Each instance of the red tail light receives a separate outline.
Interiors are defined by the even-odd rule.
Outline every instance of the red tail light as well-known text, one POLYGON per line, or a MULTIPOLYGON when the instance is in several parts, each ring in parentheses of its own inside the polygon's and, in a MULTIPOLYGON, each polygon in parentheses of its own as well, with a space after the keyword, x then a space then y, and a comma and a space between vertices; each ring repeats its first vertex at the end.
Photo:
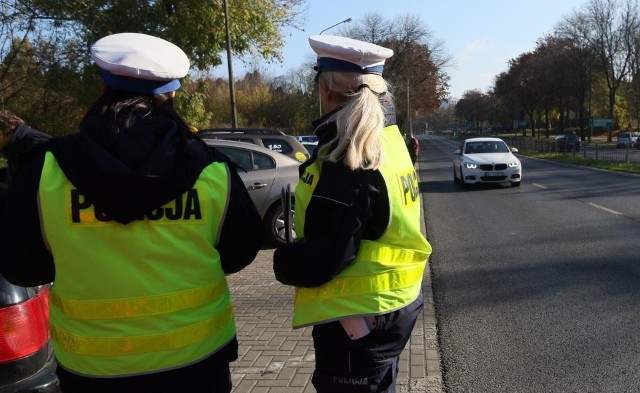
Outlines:
POLYGON ((0 309, 0 363, 9 361, 30 355, 42 347, 49 340, 48 317, 48 299, 49 289, 45 286, 35 297, 25 302, 4 308, 0 309))

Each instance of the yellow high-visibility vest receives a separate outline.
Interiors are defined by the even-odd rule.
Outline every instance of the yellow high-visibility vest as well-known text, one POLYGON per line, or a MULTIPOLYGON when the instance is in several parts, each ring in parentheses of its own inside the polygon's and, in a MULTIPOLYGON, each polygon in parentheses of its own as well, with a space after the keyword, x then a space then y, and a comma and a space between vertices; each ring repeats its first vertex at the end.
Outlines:
POLYGON ((52 153, 47 153, 39 187, 39 199, 44 236, 54 259, 56 274, 50 298, 50 328, 56 358, 62 366, 72 372, 88 376, 124 376, 151 373, 187 365, 209 356, 234 339, 236 333, 233 312, 226 280, 215 245, 228 201, 229 181, 228 169, 224 163, 212 163, 203 170, 193 188, 166 205, 142 215, 135 221, 125 225, 112 220, 97 208, 69 182, 52 153))
MULTIPOLYGON (((379 315, 404 307, 417 298, 421 289, 422 279, 427 260, 432 250, 430 245, 422 234, 420 225, 421 207, 419 188, 416 172, 399 129, 395 125, 384 128, 381 133, 384 161, 380 170, 386 183, 390 208, 390 220, 385 232, 379 239, 362 241, 356 259, 336 277, 327 283, 315 288, 296 287, 295 292, 293 326, 297 328, 331 321, 353 316, 379 315)), ((296 231, 299 238, 304 238, 305 212, 322 172, 322 160, 318 159, 305 170, 295 190, 295 209, 296 231)))

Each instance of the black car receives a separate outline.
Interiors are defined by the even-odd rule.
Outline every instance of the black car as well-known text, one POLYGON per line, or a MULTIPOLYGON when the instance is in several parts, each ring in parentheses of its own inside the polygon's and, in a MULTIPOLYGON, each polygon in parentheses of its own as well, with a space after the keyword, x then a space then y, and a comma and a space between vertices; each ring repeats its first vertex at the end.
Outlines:
POLYGON ((0 392, 23 393, 60 393, 59 382, 55 373, 56 363, 49 334, 48 319, 48 304, 49 286, 29 287, 16 286, 8 282, 4 277, 0 276, 0 392))
POLYGON ((574 134, 559 134, 555 139, 554 144, 552 147, 553 150, 558 152, 573 151, 580 151, 581 143, 581 139, 578 135, 574 134))

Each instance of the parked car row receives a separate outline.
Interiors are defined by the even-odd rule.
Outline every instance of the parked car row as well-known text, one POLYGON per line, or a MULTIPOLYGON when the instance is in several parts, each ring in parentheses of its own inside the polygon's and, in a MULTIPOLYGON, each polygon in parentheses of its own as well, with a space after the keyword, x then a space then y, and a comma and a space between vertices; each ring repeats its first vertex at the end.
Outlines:
POLYGON ((640 136, 640 132, 621 132, 617 135, 616 148, 635 147, 640 149, 640 143, 638 143, 638 137, 640 136))

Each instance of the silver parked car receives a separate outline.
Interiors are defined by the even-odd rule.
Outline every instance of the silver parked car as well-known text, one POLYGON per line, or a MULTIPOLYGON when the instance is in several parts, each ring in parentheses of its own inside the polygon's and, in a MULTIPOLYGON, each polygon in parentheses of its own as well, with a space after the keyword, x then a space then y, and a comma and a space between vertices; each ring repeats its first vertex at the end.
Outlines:
POLYGON ((208 138, 204 135, 203 140, 218 151, 226 155, 242 169, 238 171, 256 207, 263 219, 265 234, 266 246, 271 247, 285 242, 285 232, 283 209, 281 199, 281 192, 283 187, 288 184, 293 191, 297 183, 299 176, 298 169, 300 162, 288 156, 264 147, 249 143, 220 139, 208 138))
POLYGON ((640 136, 640 132, 621 132, 617 135, 616 148, 634 147, 638 145, 638 139, 640 136))

